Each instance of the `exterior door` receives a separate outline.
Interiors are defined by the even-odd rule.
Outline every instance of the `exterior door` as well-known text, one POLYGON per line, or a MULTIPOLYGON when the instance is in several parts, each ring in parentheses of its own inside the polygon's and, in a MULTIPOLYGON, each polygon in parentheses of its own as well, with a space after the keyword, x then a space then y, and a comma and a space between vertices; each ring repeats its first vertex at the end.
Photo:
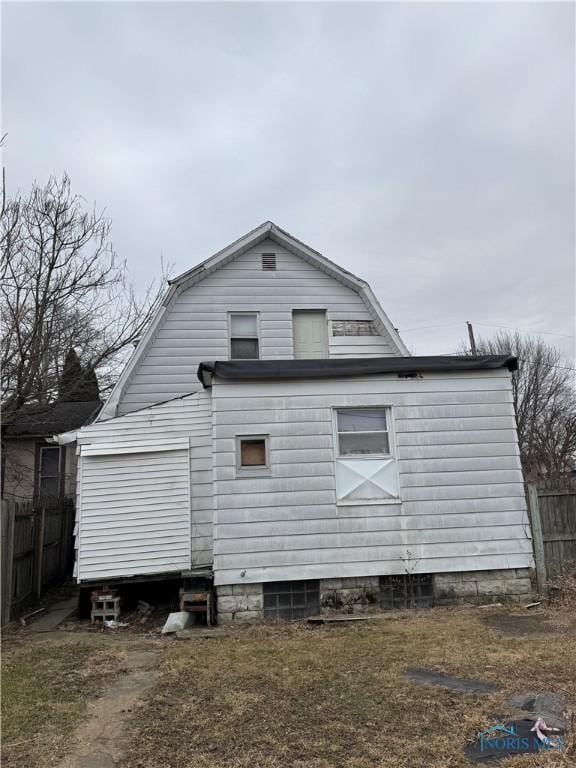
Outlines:
POLYGON ((293 350, 295 359, 312 358, 328 358, 328 341, 327 320, 325 310, 293 310, 293 350))

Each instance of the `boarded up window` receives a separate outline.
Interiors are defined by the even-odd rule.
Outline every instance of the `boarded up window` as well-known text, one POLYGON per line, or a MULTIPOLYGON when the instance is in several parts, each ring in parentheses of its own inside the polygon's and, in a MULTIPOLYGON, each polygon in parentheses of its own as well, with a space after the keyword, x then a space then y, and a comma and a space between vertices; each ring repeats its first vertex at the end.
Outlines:
POLYGON ((267 467, 267 461, 266 440, 263 436, 262 438, 244 438, 240 439, 240 467, 267 467))
POLYGON ((356 321, 332 321, 332 336, 377 336, 379 335, 374 322, 369 320, 360 320, 356 321))
POLYGON ((380 576, 380 606, 384 609, 415 608, 423 608, 432 607, 434 600, 433 583, 431 574, 405 574, 390 576, 380 576))
POLYGON ((272 582, 263 584, 264 604, 264 612, 265 618, 280 619, 299 619, 317 614, 320 610, 320 593, 318 580, 300 580, 296 581, 272 582))

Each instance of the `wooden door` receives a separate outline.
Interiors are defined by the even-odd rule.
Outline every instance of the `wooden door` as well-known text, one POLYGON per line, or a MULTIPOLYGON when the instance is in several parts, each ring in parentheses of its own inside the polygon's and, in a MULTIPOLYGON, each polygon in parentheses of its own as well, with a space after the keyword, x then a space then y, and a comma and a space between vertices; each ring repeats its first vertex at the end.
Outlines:
POLYGON ((325 310, 293 310, 293 350, 295 359, 312 358, 328 358, 328 341, 327 320, 325 310))

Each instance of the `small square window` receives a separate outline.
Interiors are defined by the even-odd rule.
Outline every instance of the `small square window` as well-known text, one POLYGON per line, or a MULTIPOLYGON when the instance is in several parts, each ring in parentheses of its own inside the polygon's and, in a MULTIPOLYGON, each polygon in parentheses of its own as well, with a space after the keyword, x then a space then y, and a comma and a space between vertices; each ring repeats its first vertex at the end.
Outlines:
POLYGON ((232 360, 237 359, 259 359, 259 344, 258 321, 257 313, 230 313, 230 357, 232 360))
POLYGON ((265 469, 269 466, 268 457, 268 451, 267 438, 264 436, 247 436, 238 438, 238 469, 247 470, 258 470, 265 469))

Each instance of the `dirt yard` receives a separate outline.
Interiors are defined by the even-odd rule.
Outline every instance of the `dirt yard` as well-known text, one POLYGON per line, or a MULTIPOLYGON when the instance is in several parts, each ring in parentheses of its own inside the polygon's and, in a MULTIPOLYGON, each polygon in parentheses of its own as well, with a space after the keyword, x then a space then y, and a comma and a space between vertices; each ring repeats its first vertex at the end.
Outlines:
MULTIPOLYGON (((568 692, 573 699, 576 688, 576 617, 566 612, 521 609, 471 608, 399 614, 355 624, 313 626, 303 623, 229 630, 219 636, 181 640, 117 631, 106 634, 81 632, 50 633, 49 639, 26 630, 9 635, 3 653, 3 766, 78 768, 457 768, 471 765, 462 750, 477 732, 509 715, 506 698, 523 689, 568 692), (497 689, 487 693, 467 693, 419 684, 407 678, 404 671, 413 666, 496 684, 497 689)), ((498 765, 519 768, 576 765, 576 758, 558 752, 502 760, 498 765)))

